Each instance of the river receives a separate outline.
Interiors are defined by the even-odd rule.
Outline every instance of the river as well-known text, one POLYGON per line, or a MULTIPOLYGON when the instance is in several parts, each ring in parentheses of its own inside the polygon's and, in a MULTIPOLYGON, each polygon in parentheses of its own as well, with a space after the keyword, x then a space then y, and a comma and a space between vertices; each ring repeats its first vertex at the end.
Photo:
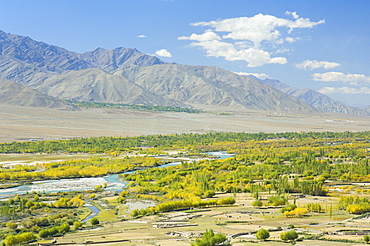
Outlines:
MULTIPOLYGON (((58 192, 79 191, 94 190, 97 185, 102 185, 105 183, 107 183, 106 191, 115 191, 120 192, 125 187, 127 183, 119 181, 119 174, 108 175, 110 176, 89 178, 65 179, 55 180, 35 181, 31 184, 5 189, 0 189, 0 198, 4 199, 13 196, 17 194, 25 194, 28 192, 40 192, 51 193, 58 192)), ((128 201, 128 211, 135 209, 141 209, 156 205, 151 201, 128 201)), ((96 216, 101 211, 91 204, 87 202, 85 206, 91 209, 92 213, 81 222, 85 222, 96 216)), ((220 159, 230 158, 234 155, 228 154, 223 151, 219 152, 208 152, 207 154, 211 155, 216 156, 220 159)), ((158 167, 165 168, 171 166, 176 166, 181 164, 181 161, 175 161, 158 167)), ((134 173, 136 171, 129 171, 122 174, 130 173, 134 173)), ((198 159, 196 160, 186 160, 189 161, 198 161, 203 159, 198 159)))
MULTIPOLYGON (((126 185, 126 183, 119 181, 119 174, 108 175, 110 176, 101 177, 83 178, 54 180, 36 181, 32 182, 32 184, 15 187, 4 189, 0 189, 0 199, 3 198, 11 197, 17 194, 24 194, 28 192, 42 192, 49 193, 60 192, 79 191, 94 190, 97 185, 102 185, 105 183, 107 183, 106 191, 115 191, 120 192, 126 185)), ((221 159, 229 158, 233 156, 232 154, 228 154, 222 150, 218 152, 208 152, 207 154, 219 157, 221 159)), ((158 167, 165 168, 171 166, 176 166, 181 164, 181 161, 176 161, 160 166, 158 167)), ((191 160, 190 159, 186 161, 198 161, 203 159, 191 160)), ((125 172, 126 173, 132 173, 136 171, 130 172, 125 172)), ((175 160, 178 158, 173 158, 175 160)))

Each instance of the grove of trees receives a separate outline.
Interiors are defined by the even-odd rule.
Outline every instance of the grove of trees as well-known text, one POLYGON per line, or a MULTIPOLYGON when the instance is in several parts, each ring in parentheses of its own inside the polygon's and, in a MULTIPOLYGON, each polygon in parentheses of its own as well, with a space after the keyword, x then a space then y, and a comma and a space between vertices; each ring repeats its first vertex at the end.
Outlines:
MULTIPOLYGON (((304 207, 288 203, 289 194, 297 194, 327 196, 330 183, 370 182, 370 132, 334 132, 244 133, 219 133, 213 132, 205 134, 180 134, 131 137, 116 137, 82 138, 68 140, 29 142, 0 143, 0 153, 55 153, 102 153, 103 157, 97 157, 46 163, 32 165, 0 166, 0 175, 1 185, 17 185, 32 181, 65 178, 90 177, 100 177, 110 174, 119 174, 121 178, 129 183, 127 189, 117 192, 117 199, 121 205, 128 196, 132 197, 155 200, 158 204, 150 208, 132 211, 131 216, 135 217, 181 209, 230 205, 234 204, 235 200, 232 196, 237 193, 247 193, 254 197, 253 207, 273 206, 281 208, 281 216, 290 217, 304 217, 309 213, 321 213, 328 209, 317 203, 311 203, 304 207), (180 165, 164 168, 159 166, 170 161, 150 155, 160 155, 169 150, 175 150, 179 152, 178 156, 203 158, 199 161, 183 161, 180 165), (225 159, 215 159, 206 154, 210 151, 226 151, 235 155, 225 159), (220 193, 226 193, 227 198, 219 199, 215 197, 220 193), (120 174, 126 171, 136 171, 131 173, 120 174)), ((60 215, 71 209, 79 209, 85 204, 84 199, 98 200, 97 195, 104 191, 106 184, 90 192, 85 197, 64 193, 51 202, 45 201, 42 194, 17 195, 7 200, 0 201, 0 214, 4 221, 2 238, 11 246, 37 235, 41 237, 68 232, 67 224, 75 229, 82 228, 76 214, 68 214, 54 220, 46 214, 58 211, 60 215), (18 233, 20 226, 23 231, 18 233)), ((365 197, 351 195, 339 197, 338 208, 353 214, 361 214, 370 211, 370 201, 365 197)), ((210 231, 206 231, 206 238, 197 240, 194 245, 205 245, 221 240, 221 236, 210 231)), ((281 239, 285 241, 296 240, 295 231, 281 233, 281 239)), ((261 241, 267 234, 262 230, 259 234, 261 241)), ((354 193, 369 193, 360 190, 354 193)))

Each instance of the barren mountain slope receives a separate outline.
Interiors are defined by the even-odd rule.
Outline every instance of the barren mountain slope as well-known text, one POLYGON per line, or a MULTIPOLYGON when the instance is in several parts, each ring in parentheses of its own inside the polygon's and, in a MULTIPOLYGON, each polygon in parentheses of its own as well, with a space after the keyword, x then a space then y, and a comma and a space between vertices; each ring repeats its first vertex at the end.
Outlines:
MULTIPOLYGON (((50 95, 58 98, 79 101, 108 102, 114 103, 135 104, 162 105, 172 104, 161 97, 160 97, 135 84, 123 77, 118 75, 112 75, 98 68, 94 68, 78 71, 72 71, 68 73, 54 76, 47 79, 41 84, 36 89, 50 95)), ((183 104, 179 103, 172 106, 186 106, 183 104)))
POLYGON ((92 51, 86 52, 80 55, 80 58, 88 62, 94 66, 110 73, 123 66, 129 64, 141 66, 150 66, 160 64, 164 64, 166 63, 154 56, 147 55, 140 52, 136 49, 125 48, 119 47, 121 48, 109 49, 98 48, 92 51))
POLYGON ((0 55, 13 57, 26 63, 35 65, 39 68, 44 68, 49 71, 60 72, 68 70, 79 70, 91 67, 89 63, 79 58, 79 54, 56 46, 36 41, 28 37, 10 34, 0 31, 0 55))
POLYGON ((123 76, 155 94, 159 95, 190 104, 207 105, 232 106, 254 109, 288 111, 319 112, 307 104, 276 89, 262 83, 254 79, 238 75, 229 71, 217 67, 205 66, 189 66, 173 64, 164 64, 147 67, 129 66, 115 73, 123 76))
POLYGON ((0 55, 0 77, 10 80, 17 83, 21 85, 30 86, 36 83, 40 83, 44 79, 51 75, 55 75, 57 73, 48 71, 44 68, 40 68, 32 64, 27 63, 10 56, 5 55, 5 56, 0 55))
POLYGON ((20 106, 41 107, 53 108, 68 109, 76 109, 78 108, 67 103, 63 101, 41 93, 33 89, 22 86, 15 83, 9 80, 4 79, 0 78, 0 104, 4 104, 20 106))

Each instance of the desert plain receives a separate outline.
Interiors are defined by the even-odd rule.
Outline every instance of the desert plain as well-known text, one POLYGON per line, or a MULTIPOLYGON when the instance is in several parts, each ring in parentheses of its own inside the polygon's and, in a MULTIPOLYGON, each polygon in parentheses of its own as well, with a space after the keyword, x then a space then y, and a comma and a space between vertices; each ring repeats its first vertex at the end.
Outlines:
POLYGON ((5 105, 0 105, 0 142, 9 142, 27 140, 54 140, 83 137, 116 136, 122 137, 161 134, 202 133, 223 131, 228 132, 245 132, 249 133, 262 132, 276 133, 281 132, 324 131, 365 131, 370 129, 370 117, 364 117, 340 114, 311 114, 285 113, 262 111, 234 110, 219 108, 209 108, 202 113, 198 113, 138 111, 126 109, 92 108, 73 111, 43 108, 22 107, 5 105))

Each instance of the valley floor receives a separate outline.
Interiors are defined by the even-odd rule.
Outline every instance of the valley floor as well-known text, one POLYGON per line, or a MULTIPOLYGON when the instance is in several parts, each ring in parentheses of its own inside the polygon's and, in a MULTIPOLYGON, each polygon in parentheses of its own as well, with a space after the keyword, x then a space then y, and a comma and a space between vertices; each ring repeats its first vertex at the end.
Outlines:
POLYGON ((7 142, 33 140, 54 140, 66 138, 107 136, 135 136, 157 134, 192 133, 204 133, 214 131, 237 132, 281 132, 320 131, 365 131, 370 129, 370 117, 359 117, 348 115, 331 115, 327 114, 303 115, 284 113, 244 111, 222 111, 198 114, 192 113, 158 112, 138 111, 131 110, 102 108, 84 109, 77 111, 71 111, 10 106, 0 105, 0 142, 7 142))
MULTIPOLYGON (((247 194, 236 194, 237 206, 227 207, 217 207, 195 211, 188 214, 197 217, 190 219, 191 225, 171 228, 155 228, 155 224, 164 219, 173 217, 174 221, 187 220, 183 217, 175 217, 186 213, 176 212, 166 213, 159 216, 150 216, 119 222, 105 223, 100 227, 91 230, 79 231, 71 233, 57 239, 59 245, 86 245, 86 242, 102 245, 129 246, 127 245, 146 246, 154 245, 169 246, 175 245, 182 246, 189 245, 205 230, 211 228, 216 232, 220 232, 229 235, 248 232, 253 234, 235 238, 231 240, 233 246, 266 245, 273 245, 282 246, 291 244, 280 240, 280 234, 285 231, 289 231, 289 225, 294 225, 296 231, 303 235, 317 235, 324 233, 320 240, 309 239, 305 237, 302 241, 298 241, 295 245, 304 246, 335 246, 364 245, 362 235, 341 235, 340 230, 369 230, 369 219, 350 220, 353 216, 344 211, 336 211, 331 218, 327 213, 312 213, 302 218, 285 218, 281 213, 279 208, 255 208, 251 205, 253 198, 247 194), (261 228, 272 230, 269 239, 264 242, 255 239, 255 232, 261 228), (349 242, 342 242, 338 240, 349 240, 349 242), (327 241, 328 239, 337 241, 327 241)), ((297 199, 298 203, 304 204, 313 200, 322 204, 335 203, 337 198, 308 196, 304 198, 297 199)), ((222 194, 217 197, 229 196, 229 194, 222 194)))

